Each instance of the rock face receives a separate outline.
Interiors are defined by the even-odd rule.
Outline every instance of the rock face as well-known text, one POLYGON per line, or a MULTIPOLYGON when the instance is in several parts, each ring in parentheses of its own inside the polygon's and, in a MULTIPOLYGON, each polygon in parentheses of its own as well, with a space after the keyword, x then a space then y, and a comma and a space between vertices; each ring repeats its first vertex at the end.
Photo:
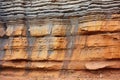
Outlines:
MULTIPOLYGON (((66 73, 68 74, 67 71, 72 70, 76 72, 82 70, 97 70, 105 68, 106 70, 110 68, 111 69, 118 69, 118 74, 120 73, 119 69, 120 69, 120 0, 50 0, 11 0, 7 0, 5 1, 0 1, 0 70, 1 68, 0 75, 1 80, 12 80, 12 76, 14 76, 16 80, 46 80, 45 77, 49 77, 49 80, 57 80, 52 78, 54 77, 56 78, 60 77, 66 73), (43 79, 39 78, 43 76, 43 79)), ((110 78, 104 80, 112 80, 110 78)), ((65 80, 70 80, 68 79, 62 79, 65 80)), ((115 80, 118 80, 119 76, 118 78, 115 80)), ((99 79, 94 79, 97 80, 99 79)))

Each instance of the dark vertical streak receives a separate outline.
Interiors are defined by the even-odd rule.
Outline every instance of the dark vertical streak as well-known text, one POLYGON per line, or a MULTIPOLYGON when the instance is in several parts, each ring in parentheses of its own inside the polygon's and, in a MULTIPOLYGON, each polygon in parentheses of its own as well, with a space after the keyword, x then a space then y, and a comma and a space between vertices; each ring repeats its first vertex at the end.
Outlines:
MULTIPOLYGON (((27 15, 24 16, 26 16, 25 19, 25 24, 27 29, 26 34, 28 44, 27 51, 26 49, 28 56, 27 61, 28 59, 26 66, 24 75, 27 75, 29 72, 29 67, 31 66, 31 62, 29 61, 31 57, 32 51, 31 47, 30 46, 31 42, 31 38, 29 41, 30 33, 29 29, 30 27, 30 23, 28 21, 27 15)), ((27 12, 27 8, 25 8, 25 12, 27 12)), ((31 0, 30 1, 31 3, 31 0)), ((31 5, 32 7, 32 4, 31 5)), ((32 40, 32 42, 33 42, 33 41, 32 40)))
POLYGON ((74 19, 69 22, 68 20, 68 23, 70 23, 70 25, 66 27, 68 28, 67 31, 66 35, 68 40, 67 49, 67 53, 66 51, 65 57, 62 68, 62 72, 61 70, 60 75, 64 74, 67 72, 64 70, 67 70, 70 62, 71 56, 72 58, 74 48, 75 36, 77 32, 78 28, 78 20, 77 19, 74 20, 74 19), (74 28, 74 32, 72 33, 70 32, 73 26, 76 28, 74 28), (75 23, 74 24, 74 22, 75 22, 75 23), (74 25, 75 25, 76 26, 74 26, 74 25))
POLYGON ((49 33, 47 42, 46 46, 47 45, 48 52, 47 59, 48 59, 52 52, 52 49, 51 51, 50 47, 52 36, 52 29, 53 25, 51 21, 49 21, 49 30, 48 28, 49 33))

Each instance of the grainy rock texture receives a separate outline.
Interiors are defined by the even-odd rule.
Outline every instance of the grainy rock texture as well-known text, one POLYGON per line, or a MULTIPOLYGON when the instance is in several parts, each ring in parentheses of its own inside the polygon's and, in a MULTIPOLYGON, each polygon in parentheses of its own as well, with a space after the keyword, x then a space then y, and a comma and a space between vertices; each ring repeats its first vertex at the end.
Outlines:
POLYGON ((71 80, 114 80, 119 80, 120 78, 120 20, 120 0, 1 0, 0 3, 0 80, 13 80, 13 76, 15 80, 71 80))

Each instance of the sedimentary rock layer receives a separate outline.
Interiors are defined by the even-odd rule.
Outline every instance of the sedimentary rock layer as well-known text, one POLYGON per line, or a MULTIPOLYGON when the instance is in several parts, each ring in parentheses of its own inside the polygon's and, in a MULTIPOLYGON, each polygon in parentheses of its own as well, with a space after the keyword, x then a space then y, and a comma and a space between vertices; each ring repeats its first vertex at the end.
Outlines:
MULTIPOLYGON (((89 70, 95 70, 105 68, 110 68, 119 69, 120 67, 119 61, 120 61, 120 0, 54 0, 16 0, 2 0, 0 3, 0 69, 2 69, 0 74, 3 75, 21 76, 21 80, 24 74, 29 77, 48 76, 53 76, 58 77, 64 74, 64 70, 74 70, 76 71, 88 69, 89 70)), ((1 77, 4 79, 6 78, 1 77)))
MULTIPOLYGON (((36 1, 30 0, 17 0, 13 1, 11 0, 7 0, 5 1, 1 1, 0 11, 2 18, 7 20, 12 19, 28 17, 29 18, 35 18, 33 17, 40 18, 47 18, 45 17, 49 18, 60 17, 62 18, 67 17, 77 16, 84 17, 86 15, 94 14, 96 15, 98 13, 104 14, 103 13, 107 14, 115 13, 119 13, 119 5, 120 1, 118 0, 103 0, 105 1, 99 0, 91 0, 93 1, 89 0, 58 0, 54 2, 51 0, 34 0, 36 1)), ((108 16, 110 15, 106 15, 108 16)), ((103 16, 102 18, 104 18, 103 16)))

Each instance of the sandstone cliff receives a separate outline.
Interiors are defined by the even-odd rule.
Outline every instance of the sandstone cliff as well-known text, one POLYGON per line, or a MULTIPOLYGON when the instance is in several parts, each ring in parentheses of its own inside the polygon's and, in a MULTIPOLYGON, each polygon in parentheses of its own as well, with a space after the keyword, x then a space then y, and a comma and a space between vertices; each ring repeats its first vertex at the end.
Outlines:
MULTIPOLYGON (((91 80, 89 79, 96 80, 100 79, 103 80, 113 80, 110 78, 114 78, 114 80, 118 80, 120 75, 120 35, 120 0, 8 0, 0 1, 0 70, 0 80, 13 80, 12 77, 13 75, 15 80, 47 80, 46 77, 50 80, 58 80, 62 76, 67 76, 73 74, 77 76, 69 77, 72 80, 78 79, 73 77, 81 76, 80 79, 87 80, 91 80), (96 75, 91 74, 91 72, 86 72, 86 70, 95 71, 96 75), (110 71, 111 75, 112 76, 108 76, 110 71), (99 73, 99 69, 102 71, 99 73), (80 73, 82 75, 77 75, 80 73), (102 74, 102 79, 101 77, 102 74)), ((66 78, 65 80, 70 80, 66 78)))

